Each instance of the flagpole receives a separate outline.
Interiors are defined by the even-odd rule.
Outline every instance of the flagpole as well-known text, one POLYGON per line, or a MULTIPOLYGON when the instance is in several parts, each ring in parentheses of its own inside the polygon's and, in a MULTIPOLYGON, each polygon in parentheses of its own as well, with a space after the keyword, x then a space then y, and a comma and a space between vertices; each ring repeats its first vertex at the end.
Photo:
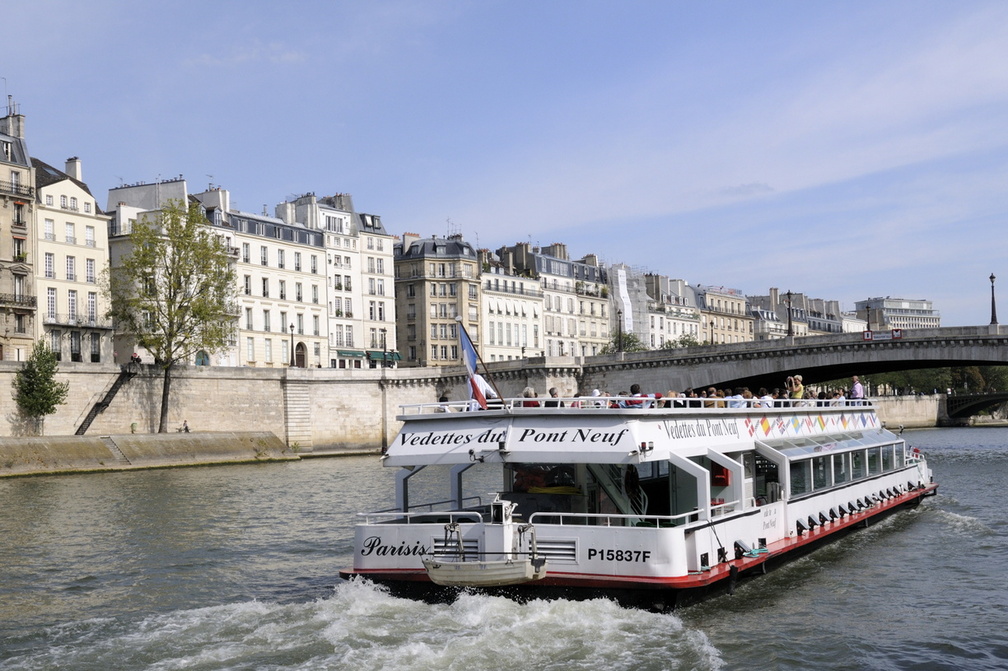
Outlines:
MULTIPOLYGON (((481 356, 479 350, 473 342, 473 349, 476 354, 478 362, 483 366, 484 372, 487 380, 497 394, 499 399, 503 398, 500 391, 494 381, 491 374, 481 356)), ((460 316, 456 316, 456 320, 458 323, 461 330, 465 333, 467 338, 472 342, 464 325, 460 316)))

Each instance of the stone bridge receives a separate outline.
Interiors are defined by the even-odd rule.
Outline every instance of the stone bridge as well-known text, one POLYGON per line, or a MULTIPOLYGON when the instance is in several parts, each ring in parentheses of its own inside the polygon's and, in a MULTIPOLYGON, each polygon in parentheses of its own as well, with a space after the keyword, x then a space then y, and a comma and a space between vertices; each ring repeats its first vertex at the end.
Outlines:
POLYGON ((947 416, 951 419, 963 419, 976 415, 982 410, 1000 405, 1008 402, 1008 392, 1000 392, 998 393, 962 395, 949 396, 946 400, 946 408, 947 416))
POLYGON ((751 389, 783 387, 787 376, 800 373, 807 384, 859 375, 925 368, 977 365, 1004 365, 1008 356, 1008 327, 991 326, 906 330, 896 334, 884 333, 889 339, 866 340, 862 333, 843 334, 620 354, 586 358, 582 362, 578 387, 582 393, 597 388, 616 393, 636 382, 649 391, 681 390, 691 388, 747 386, 751 389))

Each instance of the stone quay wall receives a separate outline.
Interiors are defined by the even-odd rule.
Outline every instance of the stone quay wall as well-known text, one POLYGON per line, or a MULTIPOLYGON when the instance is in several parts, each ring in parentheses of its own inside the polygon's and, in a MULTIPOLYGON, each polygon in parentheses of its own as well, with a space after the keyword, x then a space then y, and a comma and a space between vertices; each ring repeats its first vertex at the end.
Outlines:
MULTIPOLYGON (((192 432, 270 432, 301 454, 382 449, 393 440, 402 424, 396 418, 403 404, 433 403, 444 393, 452 402, 468 399, 468 385, 462 368, 362 369, 237 368, 181 366, 173 371, 169 412, 170 431, 187 422, 192 432)), ((540 359, 491 363, 492 380, 504 397, 519 397, 527 385, 543 396, 555 385, 562 397, 588 394, 601 383, 611 394, 629 388, 630 381, 639 381, 649 391, 665 391, 660 370, 628 370, 621 376, 609 368, 604 380, 584 372, 580 360, 572 358, 540 359)), ((94 419, 86 435, 99 436, 155 433, 158 427, 163 378, 160 369, 144 364, 137 375, 124 384, 108 407, 94 419)), ((120 373, 119 366, 70 363, 60 363, 58 378, 71 384, 68 401, 44 420, 44 436, 72 436, 93 406, 102 399, 120 373)), ((886 403, 878 412, 888 426, 935 426, 941 403, 928 397, 886 403)), ((13 401, 13 393, 0 394, 0 438, 32 435, 13 401)), ((0 361, 0 384, 13 392, 11 384, 20 363, 0 361)))

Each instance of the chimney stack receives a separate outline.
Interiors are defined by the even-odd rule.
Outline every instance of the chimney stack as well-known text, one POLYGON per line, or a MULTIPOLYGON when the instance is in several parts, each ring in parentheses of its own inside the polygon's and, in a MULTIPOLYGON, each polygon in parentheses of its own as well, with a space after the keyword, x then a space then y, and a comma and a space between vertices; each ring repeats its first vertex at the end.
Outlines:
POLYGON ((82 173, 81 160, 75 156, 67 159, 66 162, 65 173, 71 177, 78 181, 82 181, 82 173))

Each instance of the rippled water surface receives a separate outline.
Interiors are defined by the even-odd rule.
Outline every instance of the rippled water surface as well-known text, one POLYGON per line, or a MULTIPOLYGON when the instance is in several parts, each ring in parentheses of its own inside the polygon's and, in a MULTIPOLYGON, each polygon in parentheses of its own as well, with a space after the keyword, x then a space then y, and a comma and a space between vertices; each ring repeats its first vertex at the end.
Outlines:
POLYGON ((515 667, 557 669, 1008 669, 1008 568, 1004 495, 1008 486, 1008 428, 908 431, 908 442, 924 450, 941 486, 937 497, 742 586, 736 592, 666 615, 623 609, 605 600, 515 603, 500 598, 473 596, 434 606, 391 597, 369 584, 340 582, 337 569, 351 564, 352 528, 358 511, 388 507, 395 474, 370 457, 307 460, 297 463, 0 480, 0 669, 498 669, 515 667))

